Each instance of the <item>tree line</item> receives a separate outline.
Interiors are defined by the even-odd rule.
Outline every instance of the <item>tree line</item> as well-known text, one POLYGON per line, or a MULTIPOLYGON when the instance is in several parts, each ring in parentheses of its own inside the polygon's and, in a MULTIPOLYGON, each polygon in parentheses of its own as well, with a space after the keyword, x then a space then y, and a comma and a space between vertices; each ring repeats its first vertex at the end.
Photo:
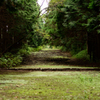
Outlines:
POLYGON ((0 0, 0 56, 1 56, 0 60, 0 64, 4 66, 9 66, 14 64, 12 63, 22 62, 18 60, 20 59, 22 60, 20 55, 19 54, 23 56, 22 52, 24 53, 28 50, 29 50, 28 46, 36 48, 41 45, 50 44, 48 45, 59 46, 63 48, 61 49, 65 51, 69 51, 73 54, 76 54, 81 51, 83 50, 87 50, 87 52, 89 55, 91 60, 96 61, 100 60, 100 1, 98 0, 50 0, 49 6, 50 7, 46 8, 45 14, 41 15, 40 7, 37 3, 37 0, 0 0), (8 52, 12 53, 12 54, 8 54, 6 55, 4 54, 8 52), (17 54, 17 56, 15 55, 11 55, 13 54, 17 54), (11 59, 8 58, 12 57, 11 58, 11 59))
POLYGON ((19 48, 25 44, 27 44, 34 47, 38 47, 41 43, 42 39, 42 35, 40 33, 41 25, 39 24, 43 21, 39 18, 39 8, 40 10, 38 3, 37 5, 37 0, 1 0, 0 3, 0 53, 2 54, 14 48, 15 49, 19 48))
POLYGON ((40 16, 39 18, 40 12, 40 8, 38 4, 37 5, 37 0, 0 0, 0 68, 3 67, 1 68, 7 67, 7 68, 20 65, 23 61, 24 57, 30 53, 30 51, 36 50, 40 48, 37 48, 42 44, 42 40, 43 38, 41 30, 42 24, 42 20, 40 16))
POLYGON ((49 34, 49 38, 48 40, 46 39, 49 44, 58 46, 62 46, 64 50, 70 51, 74 54, 77 53, 82 50, 87 49, 88 54, 90 55, 90 59, 94 61, 99 60, 100 58, 100 1, 98 0, 58 0, 51 0, 48 9, 47 14, 45 14, 45 22, 46 22, 44 26, 44 32, 48 33, 49 34))

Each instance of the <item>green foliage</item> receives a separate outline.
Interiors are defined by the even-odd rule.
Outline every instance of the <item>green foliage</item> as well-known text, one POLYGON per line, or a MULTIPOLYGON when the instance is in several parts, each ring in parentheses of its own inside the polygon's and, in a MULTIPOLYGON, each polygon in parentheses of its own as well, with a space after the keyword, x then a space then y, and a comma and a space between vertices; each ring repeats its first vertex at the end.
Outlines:
POLYGON ((22 46, 23 47, 19 49, 17 53, 13 54, 9 52, 5 53, 0 59, 0 67, 3 68, 10 68, 15 66, 19 66, 22 62, 24 57, 28 56, 31 52, 40 51, 42 48, 42 46, 39 46, 36 48, 31 47, 26 44, 22 46))
POLYGON ((38 48, 33 48, 33 52, 42 50, 43 47, 41 46, 36 47, 38 48))
POLYGON ((19 50, 18 54, 22 56, 26 56, 30 54, 30 53, 27 49, 23 49, 23 48, 19 50))
POLYGON ((62 52, 68 51, 66 47, 64 46, 60 46, 62 47, 59 47, 61 51, 64 51, 62 52))
POLYGON ((75 55, 72 56, 79 59, 91 60, 89 58, 88 52, 87 54, 87 50, 83 50, 81 51, 75 55))
POLYGON ((32 35, 31 36, 28 41, 28 44, 34 48, 36 48, 41 45, 42 45, 43 40, 43 36, 40 34, 42 33, 36 32, 32 35))
MULTIPOLYGON (((30 54, 30 52, 42 49, 38 46, 42 45, 42 41, 43 37, 42 34, 42 30, 41 28, 43 24, 43 22, 41 18, 39 18, 39 6, 37 4, 37 0, 5 0, 1 0, 0 3, 2 7, 6 8, 4 13, 8 12, 7 13, 7 15, 10 15, 12 20, 11 21, 8 16, 8 19, 4 19, 6 23, 5 22, 5 26, 7 24, 9 28, 8 33, 10 36, 10 38, 8 42, 10 41, 11 42, 10 40, 13 36, 13 44, 9 44, 13 46, 7 46, 12 48, 6 48, 9 50, 5 50, 11 52, 10 54, 6 53, 4 55, 1 59, 0 57, 1 61, 0 66, 5 67, 10 67, 18 65, 22 62, 23 57, 30 54), (15 47, 16 43, 21 43, 16 46, 15 47), (35 48, 32 48, 33 47, 35 48)), ((0 26, 2 24, 1 22, 0 26)))
POLYGON ((18 2, 20 6, 22 7, 18 6, 19 10, 18 12, 18 16, 21 17, 21 20, 17 21, 22 23, 21 24, 20 26, 18 23, 19 30, 22 31, 18 33, 22 33, 21 32, 27 37, 25 37, 29 44, 30 45, 34 44, 35 46, 39 46, 37 44, 39 40, 39 38, 41 41, 41 37, 40 39, 39 37, 39 34, 41 34, 34 31, 37 29, 37 25, 35 24, 38 24, 38 15, 39 11, 37 5, 36 4, 36 0, 22 1, 24 0, 18 2), (22 8, 23 6, 23 10, 22 8))
POLYGON ((38 46, 37 48, 30 47, 30 46, 26 44, 20 49, 19 50, 17 54, 23 56, 21 57, 29 55, 31 52, 40 51, 42 48, 42 46, 38 46))
POLYGON ((86 34, 82 33, 83 29, 81 25, 79 23, 79 19, 76 19, 81 15, 78 15, 78 12, 76 7, 73 2, 68 0, 69 1, 64 1, 61 3, 59 2, 57 6, 56 4, 56 7, 49 9, 50 11, 49 10, 46 17, 45 32, 49 34, 49 40, 48 40, 51 45, 62 46, 62 50, 63 50, 66 51, 64 50, 70 51, 70 50, 76 53, 83 49, 84 49, 86 42, 86 34))
MULTIPOLYGON (((24 41, 21 46, 23 46, 24 43, 28 43, 30 46, 39 47, 37 46, 41 45, 42 42, 41 27, 40 23, 42 23, 41 18, 39 18, 39 6, 37 4, 37 0, 6 0, 6 1, 4 0, 3 3, 4 5, 5 3, 5 7, 3 4, 2 7, 6 8, 4 13, 8 12, 7 13, 8 16, 10 15, 11 19, 9 19, 9 16, 8 19, 2 19, 5 20, 5 24, 7 24, 9 28, 8 33, 9 33, 11 38, 14 37, 13 43, 14 41, 14 43, 18 42, 22 42, 24 41)), ((2 24, 1 22, 0 26, 2 24)))
POLYGON ((20 65, 20 64, 22 61, 22 57, 19 55, 14 55, 10 53, 6 53, 3 57, 0 58, 0 67, 3 68, 8 68, 20 65))
MULTIPOLYGON (((98 0, 65 0, 60 2, 59 0, 57 3, 57 0, 51 0, 50 3, 48 11, 46 16, 45 31, 49 36, 48 42, 52 45, 61 46, 63 51, 67 50, 70 51, 74 54, 78 53, 78 52, 83 50, 86 49, 87 37, 88 39, 87 35, 88 33, 92 34, 90 35, 100 33, 99 28, 100 30, 100 13, 99 15, 100 9, 100 1, 98 0)), ((99 48, 99 46, 98 44, 98 47, 95 46, 94 49, 99 48)), ((99 45, 99 42, 100 41, 93 41, 97 43, 98 42, 99 45)), ((92 45, 92 44, 88 44, 89 46, 92 45)), ((92 37, 88 37, 90 38, 92 37)), ((93 36, 92 38, 94 38, 93 36)), ((97 38, 96 36, 95 38, 97 38)), ((92 49, 91 47, 90 49, 92 49)), ((98 49, 97 51, 99 51, 98 49)), ((93 44, 94 45, 96 44, 93 44)), ((93 51, 92 52, 93 54, 93 51)))

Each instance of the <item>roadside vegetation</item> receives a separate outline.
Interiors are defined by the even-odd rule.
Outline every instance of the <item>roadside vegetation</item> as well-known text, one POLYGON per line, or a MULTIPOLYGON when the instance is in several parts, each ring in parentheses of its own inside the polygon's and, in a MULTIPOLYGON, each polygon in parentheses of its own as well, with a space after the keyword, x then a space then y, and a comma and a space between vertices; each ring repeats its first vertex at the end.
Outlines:
POLYGON ((90 58, 87 52, 87 50, 83 50, 77 53, 78 54, 73 55, 74 58, 88 60, 86 61, 90 61, 90 58))
POLYGON ((24 57, 34 51, 39 51, 42 44, 42 40, 43 38, 41 29, 42 27, 42 22, 43 24, 41 17, 39 17, 39 10, 40 8, 38 4, 37 5, 37 0, 30 0, 26 1, 20 0, 1 0, 0 3, 0 68, 8 68, 20 65, 22 62, 24 57))
POLYGON ((17 66, 21 65, 22 62, 24 58, 31 54, 31 52, 34 52, 39 51, 43 48, 41 47, 40 46, 36 48, 30 47, 28 45, 24 45, 21 49, 20 48, 16 54, 9 52, 5 53, 0 59, 0 68, 8 68, 8 69, 13 67, 17 67, 17 66))

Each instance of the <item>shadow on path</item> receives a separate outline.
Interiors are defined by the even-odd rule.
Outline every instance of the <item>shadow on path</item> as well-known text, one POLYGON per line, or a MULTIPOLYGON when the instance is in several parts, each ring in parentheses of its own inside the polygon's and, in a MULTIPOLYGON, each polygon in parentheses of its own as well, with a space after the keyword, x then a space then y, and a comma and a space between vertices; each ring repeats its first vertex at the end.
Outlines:
POLYGON ((62 52, 59 50, 41 50, 43 51, 35 52, 31 53, 28 57, 24 58, 23 63, 21 64, 26 65, 45 65, 43 64, 48 65, 69 65, 74 66, 89 67, 100 67, 100 63, 90 63, 90 62, 83 59, 78 59, 72 58, 70 53, 68 52, 62 52))

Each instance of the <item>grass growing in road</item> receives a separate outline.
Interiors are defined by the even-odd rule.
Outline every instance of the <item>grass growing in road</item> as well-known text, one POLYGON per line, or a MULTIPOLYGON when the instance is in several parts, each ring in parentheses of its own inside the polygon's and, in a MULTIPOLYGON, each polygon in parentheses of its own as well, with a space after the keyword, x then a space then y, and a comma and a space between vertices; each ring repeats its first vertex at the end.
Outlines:
POLYGON ((77 72, 40 72, 16 71, 9 71, 5 72, 0 72, 0 100, 100 100, 100 72, 79 72, 75 71, 77 72))
POLYGON ((43 68, 41 69, 49 68, 47 69, 52 68, 59 68, 57 69, 61 68, 59 69, 66 68, 81 68, 79 69, 83 68, 81 69, 85 68, 86 69, 87 68, 88 69, 92 68, 90 69, 94 69, 98 68, 99 69, 98 67, 90 67, 78 66, 64 65, 24 65, 24 66, 9 68, 11 69, 15 68, 16 69, 32 69, 43 68))

